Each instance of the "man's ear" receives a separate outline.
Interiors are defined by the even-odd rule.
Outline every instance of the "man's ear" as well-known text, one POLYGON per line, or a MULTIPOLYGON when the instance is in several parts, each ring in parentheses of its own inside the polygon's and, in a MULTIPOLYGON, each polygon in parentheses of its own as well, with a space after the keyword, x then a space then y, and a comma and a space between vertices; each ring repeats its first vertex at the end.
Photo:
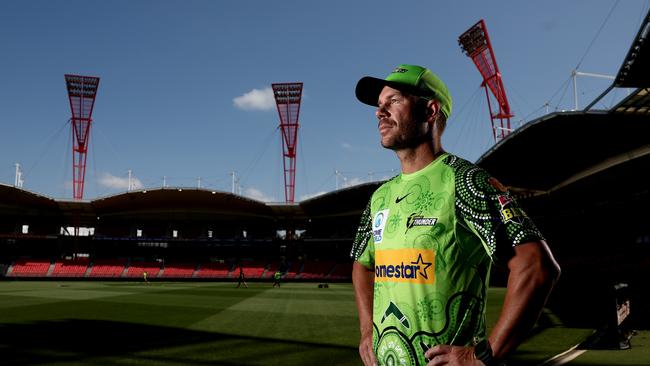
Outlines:
POLYGON ((440 105, 438 101, 436 100, 430 100, 427 102, 426 109, 426 121, 430 123, 432 123, 436 120, 436 116, 440 111, 440 105))

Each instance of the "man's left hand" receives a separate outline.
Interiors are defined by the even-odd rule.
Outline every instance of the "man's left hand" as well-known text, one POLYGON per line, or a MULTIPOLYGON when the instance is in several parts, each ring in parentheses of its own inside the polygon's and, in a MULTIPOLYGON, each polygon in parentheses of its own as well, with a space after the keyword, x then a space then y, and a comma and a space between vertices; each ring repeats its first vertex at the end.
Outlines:
POLYGON ((425 352, 425 356, 429 361, 426 366, 437 366, 441 365, 456 366, 484 366, 483 362, 475 358, 474 347, 465 347, 445 345, 438 345, 431 348, 425 352))

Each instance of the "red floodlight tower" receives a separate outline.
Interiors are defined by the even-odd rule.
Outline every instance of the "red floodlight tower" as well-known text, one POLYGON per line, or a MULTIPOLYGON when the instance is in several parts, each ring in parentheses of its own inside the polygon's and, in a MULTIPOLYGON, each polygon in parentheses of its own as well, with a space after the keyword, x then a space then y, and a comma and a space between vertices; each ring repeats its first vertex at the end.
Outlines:
POLYGON ((293 204, 295 195, 295 174, 296 168, 297 142, 299 123, 299 116, 303 83, 301 82, 293 83, 273 83, 272 87, 280 120, 280 126, 282 133, 285 189, 285 201, 293 204))
POLYGON ((73 138, 73 198, 79 200, 83 198, 83 194, 85 178, 86 163, 93 109, 99 82, 99 77, 94 77, 66 74, 65 77, 68 93, 72 115, 71 122, 71 126, 73 138))
POLYGON ((472 59, 484 79, 481 86, 485 88, 493 131, 493 136, 496 142, 506 137, 511 131, 510 118, 514 116, 511 113, 505 90, 497 64, 493 49, 488 34, 484 20, 481 20, 474 25, 460 36, 458 42, 465 54, 472 59), (498 104, 498 112, 495 114, 492 110, 488 88, 495 97, 498 104), (500 122, 499 126, 495 125, 496 119, 500 122))

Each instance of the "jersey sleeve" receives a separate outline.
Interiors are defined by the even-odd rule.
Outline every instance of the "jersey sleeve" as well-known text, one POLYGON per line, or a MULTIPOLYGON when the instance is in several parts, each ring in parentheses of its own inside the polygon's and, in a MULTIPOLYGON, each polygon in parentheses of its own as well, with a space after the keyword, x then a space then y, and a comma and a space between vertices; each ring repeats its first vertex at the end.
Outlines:
POLYGON ((361 217, 359 226, 353 242, 350 257, 354 260, 359 262, 366 267, 370 268, 374 266, 374 244, 372 232, 371 202, 369 201, 361 217))
POLYGON ((544 240, 543 236, 537 228, 505 186, 482 169, 470 163, 466 162, 456 173, 457 214, 476 235, 480 237, 486 251, 493 261, 501 261, 513 255, 513 247, 526 242, 544 240))

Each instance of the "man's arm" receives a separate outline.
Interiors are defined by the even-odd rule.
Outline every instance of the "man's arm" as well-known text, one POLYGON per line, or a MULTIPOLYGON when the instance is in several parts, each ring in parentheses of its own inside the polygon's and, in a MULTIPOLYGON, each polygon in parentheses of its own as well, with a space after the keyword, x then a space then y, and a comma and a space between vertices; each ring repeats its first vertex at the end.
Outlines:
POLYGON ((503 359, 515 349, 524 339, 537 320, 555 283, 560 275, 560 269, 545 241, 538 241, 519 245, 514 248, 516 254, 508 261, 509 273, 506 296, 500 316, 490 335, 489 339, 495 359, 503 359))
POLYGON ((360 331, 361 335, 359 349, 359 353, 365 366, 373 366, 377 364, 376 357, 373 350, 373 328, 372 317, 374 282, 374 272, 368 269, 356 260, 353 265, 352 276, 360 324, 360 331))
MULTIPOLYGON (((503 307, 499 318, 489 337, 489 341, 495 360, 502 360, 513 351, 524 339, 535 323, 560 273, 560 269, 545 241, 537 241, 522 244, 515 247, 515 254, 508 262, 509 272, 507 290, 503 307)), ((424 355, 431 361, 426 365, 441 365, 447 363, 462 365, 476 365, 478 361, 475 357, 473 347, 462 347, 443 345, 439 345, 428 350, 424 355)))

